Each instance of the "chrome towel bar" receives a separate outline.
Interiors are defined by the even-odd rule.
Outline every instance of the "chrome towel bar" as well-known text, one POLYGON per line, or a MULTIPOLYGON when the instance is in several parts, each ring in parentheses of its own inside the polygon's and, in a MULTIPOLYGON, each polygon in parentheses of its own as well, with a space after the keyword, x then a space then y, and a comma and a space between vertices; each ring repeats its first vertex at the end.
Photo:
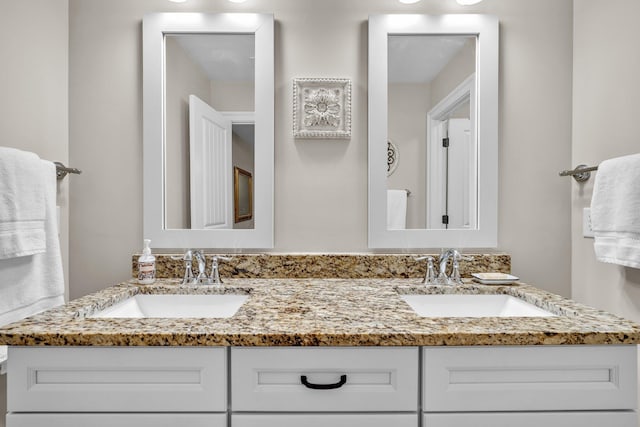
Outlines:
POLYGON ((83 172, 80 170, 75 168, 71 168, 67 167, 63 164, 60 162, 53 162, 56 166, 56 175, 58 180, 61 180, 66 177, 66 175, 70 173, 75 174, 80 174, 83 172))
POLYGON ((583 182, 587 181, 590 177, 592 171, 596 171, 598 168, 598 166, 589 166, 582 164, 577 166, 572 170, 565 170, 559 173, 560 176, 571 176, 578 182, 583 182))

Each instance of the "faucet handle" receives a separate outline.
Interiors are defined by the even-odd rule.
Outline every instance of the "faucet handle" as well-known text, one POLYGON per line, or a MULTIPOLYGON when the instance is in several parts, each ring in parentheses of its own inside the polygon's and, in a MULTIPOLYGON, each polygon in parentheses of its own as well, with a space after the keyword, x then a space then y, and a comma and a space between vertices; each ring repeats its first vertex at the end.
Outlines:
POLYGON ((435 257, 427 255, 429 256, 425 256, 414 258, 415 261, 420 261, 427 260, 427 266, 424 279, 421 283, 427 285, 436 284, 437 277, 434 269, 434 265, 435 257))
POLYGON ((192 283, 194 279, 192 268, 192 258, 193 260, 192 250, 186 249, 184 255, 180 256, 171 256, 171 260, 183 260, 185 267, 185 272, 183 278, 182 285, 187 285, 192 283))
POLYGON ((190 249, 186 249, 184 254, 182 255, 172 255, 171 258, 173 260, 178 260, 191 261, 192 259, 192 250, 190 249))
POLYGON ((454 257, 452 271, 451 275, 449 279, 449 283, 453 285, 459 285, 463 284, 463 283, 459 270, 459 263, 458 258, 454 257))
POLYGON ((460 260, 469 261, 473 261, 475 257, 471 256, 466 256, 460 252, 456 250, 454 250, 454 260, 460 260))
POLYGON ((219 255, 213 255, 212 258, 212 265, 211 274, 208 280, 208 283, 214 285, 220 285, 224 282, 220 279, 218 261, 229 261, 233 258, 219 255))
POLYGON ((470 261, 474 260, 474 257, 464 255, 457 250, 453 250, 453 260, 452 271, 451 275, 449 279, 450 284, 457 285, 463 284, 462 278, 460 274, 459 267, 459 261, 463 260, 470 261))

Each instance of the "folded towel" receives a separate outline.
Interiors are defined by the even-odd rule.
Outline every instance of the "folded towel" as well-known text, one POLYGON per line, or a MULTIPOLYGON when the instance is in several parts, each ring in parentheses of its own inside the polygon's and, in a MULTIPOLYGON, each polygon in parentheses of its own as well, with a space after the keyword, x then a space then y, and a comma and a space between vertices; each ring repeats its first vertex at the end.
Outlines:
POLYGON ((64 281, 60 248, 58 237, 56 214, 56 170, 54 164, 40 159, 41 175, 44 181, 44 221, 46 244, 46 251, 32 255, 4 259, 0 259, 0 325, 12 322, 64 303, 64 281))
POLYGON ((407 194, 406 190, 387 190, 387 229, 406 229, 406 224, 407 198, 407 194))
POLYGON ((591 208, 591 220, 595 238, 594 247, 597 259, 602 262, 618 264, 635 268, 640 268, 640 154, 636 154, 603 161, 599 166, 595 181, 591 208))
POLYGON ((5 147, 0 147, 0 259, 5 259, 43 253, 46 249, 45 226, 45 185, 44 170, 41 159, 36 154, 5 147))

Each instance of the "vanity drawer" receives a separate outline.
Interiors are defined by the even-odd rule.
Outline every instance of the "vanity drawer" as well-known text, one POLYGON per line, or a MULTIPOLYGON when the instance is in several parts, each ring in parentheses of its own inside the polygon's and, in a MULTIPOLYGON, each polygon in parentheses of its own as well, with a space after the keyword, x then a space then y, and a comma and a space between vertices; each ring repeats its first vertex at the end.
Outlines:
POLYGON ((239 415, 233 414, 231 418, 231 427, 329 427, 357 427, 361 426, 372 427, 418 427, 418 418, 417 414, 282 414, 241 414, 239 415))
POLYGON ((21 414, 9 413, 6 418, 6 427, 111 427, 115 426, 122 427, 173 427, 177 426, 192 427, 227 427, 227 414, 173 414, 169 413, 157 414, 67 414, 60 413, 21 414))
POLYGON ((635 409, 637 405, 637 370, 636 345, 614 346, 609 345, 591 346, 577 346, 492 347, 424 347, 423 352, 423 408, 425 412, 475 411, 602 410, 620 410, 635 409))
POLYGON ((7 385, 8 395, 7 409, 11 412, 226 412, 226 352, 224 348, 165 347, 10 347, 9 352, 7 385))
POLYGON ((541 427, 601 427, 605 426, 626 427, 638 427, 638 418, 636 412, 632 411, 608 412, 537 412, 485 413, 448 414, 424 414, 423 427, 541 427))
POLYGON ((263 348, 236 348, 231 349, 232 403, 233 411, 300 412, 417 411, 418 397, 418 348, 413 347, 361 348, 295 347, 263 348), (329 385, 332 389, 313 389, 315 385, 329 385))

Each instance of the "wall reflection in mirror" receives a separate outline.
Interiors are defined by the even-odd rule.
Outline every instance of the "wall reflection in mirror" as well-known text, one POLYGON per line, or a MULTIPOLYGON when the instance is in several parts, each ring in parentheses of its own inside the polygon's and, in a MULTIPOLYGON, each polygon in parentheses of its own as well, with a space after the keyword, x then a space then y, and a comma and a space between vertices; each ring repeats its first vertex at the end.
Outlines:
POLYGON ((248 221, 235 222, 234 168, 239 168, 254 176, 255 150, 254 116, 255 68, 255 36, 251 34, 165 34, 165 94, 164 98, 165 122, 165 225, 165 229, 254 229, 253 212, 247 213, 247 208, 252 205, 245 196, 242 209, 248 221))
POLYGON ((388 138, 397 148, 398 163, 394 172, 387 177, 387 229, 476 229, 478 213, 477 145, 475 108, 476 68, 476 36, 456 35, 394 35, 388 35, 388 138))

